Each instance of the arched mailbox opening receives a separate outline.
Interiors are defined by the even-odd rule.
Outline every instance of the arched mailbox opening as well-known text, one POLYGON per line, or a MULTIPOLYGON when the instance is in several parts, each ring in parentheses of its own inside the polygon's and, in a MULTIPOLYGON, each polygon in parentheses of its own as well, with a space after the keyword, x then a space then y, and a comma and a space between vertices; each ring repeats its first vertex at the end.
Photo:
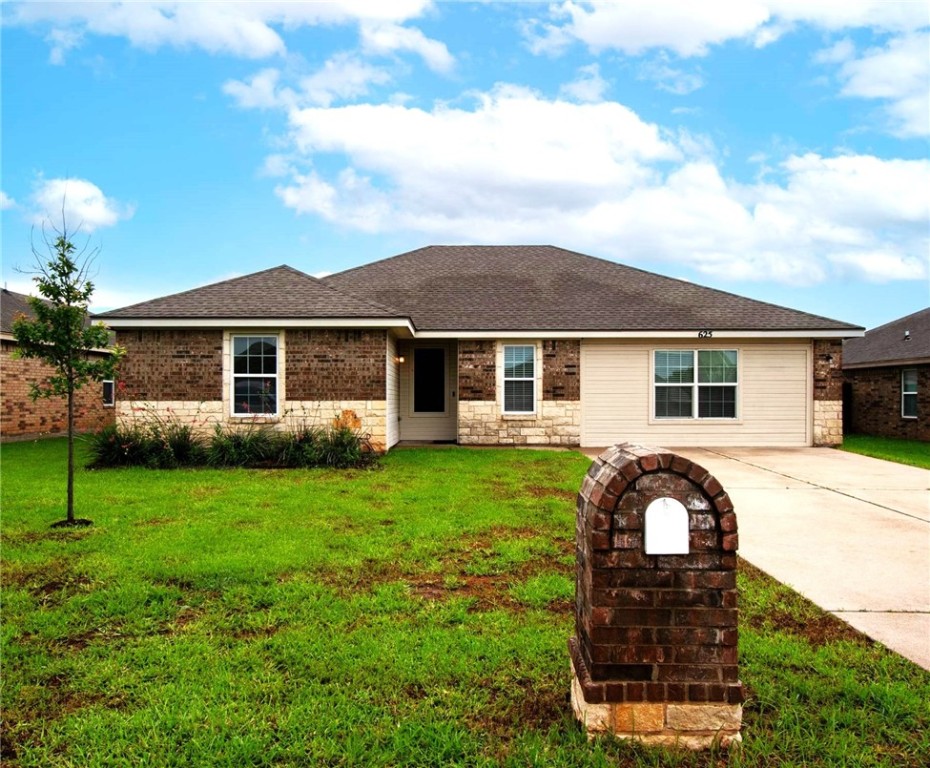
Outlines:
POLYGON ((738 677, 737 652, 736 553, 738 544, 736 518, 730 499, 718 481, 696 463, 665 450, 625 444, 608 449, 592 463, 578 498, 576 538, 576 635, 569 642, 573 668, 572 701, 575 714, 590 734, 606 732, 643 741, 701 748, 717 743, 726 746, 740 739, 743 692, 738 677))

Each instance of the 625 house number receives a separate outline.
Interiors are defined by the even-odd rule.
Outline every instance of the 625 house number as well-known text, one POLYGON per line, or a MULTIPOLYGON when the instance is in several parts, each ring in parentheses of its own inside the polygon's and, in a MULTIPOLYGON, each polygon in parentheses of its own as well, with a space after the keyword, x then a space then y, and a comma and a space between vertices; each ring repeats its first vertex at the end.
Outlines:
POLYGON ((713 337, 713 331, 709 330, 702 330, 698 332, 698 339, 709 339, 713 337))

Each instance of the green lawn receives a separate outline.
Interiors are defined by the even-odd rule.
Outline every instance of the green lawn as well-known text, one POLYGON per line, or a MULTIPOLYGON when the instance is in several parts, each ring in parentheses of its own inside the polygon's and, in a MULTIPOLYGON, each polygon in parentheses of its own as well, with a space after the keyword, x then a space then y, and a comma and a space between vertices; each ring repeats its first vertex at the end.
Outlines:
POLYGON ((317 470, 79 471, 75 514, 96 521, 88 530, 52 531, 49 524, 63 517, 64 442, 56 440, 2 445, 2 741, 4 766, 496 766, 926 766, 930 760, 930 674, 863 638, 755 570, 741 564, 741 672, 749 693, 741 753, 696 754, 651 750, 603 738, 589 743, 572 719, 568 699, 570 676, 566 640, 573 633, 574 498, 589 461, 571 452, 441 449, 398 450, 386 456, 380 469, 344 472, 317 470))
POLYGON ((930 469, 930 443, 913 440, 886 438, 858 435, 845 435, 841 448, 846 451, 913 466, 930 469))

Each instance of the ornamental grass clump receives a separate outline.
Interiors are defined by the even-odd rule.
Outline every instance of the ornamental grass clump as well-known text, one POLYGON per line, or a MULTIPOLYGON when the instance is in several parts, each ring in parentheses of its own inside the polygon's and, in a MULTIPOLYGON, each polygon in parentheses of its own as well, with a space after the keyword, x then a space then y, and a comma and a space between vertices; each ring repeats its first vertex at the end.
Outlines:
POLYGON ((291 431, 278 431, 266 424, 216 425, 209 438, 195 428, 170 415, 166 417, 147 414, 142 421, 111 426, 91 436, 88 441, 91 459, 87 467, 95 469, 139 466, 154 469, 172 469, 184 467, 245 468, 303 468, 326 467, 342 469, 368 467, 378 459, 367 436, 344 424, 335 423, 328 428, 303 425, 291 431))

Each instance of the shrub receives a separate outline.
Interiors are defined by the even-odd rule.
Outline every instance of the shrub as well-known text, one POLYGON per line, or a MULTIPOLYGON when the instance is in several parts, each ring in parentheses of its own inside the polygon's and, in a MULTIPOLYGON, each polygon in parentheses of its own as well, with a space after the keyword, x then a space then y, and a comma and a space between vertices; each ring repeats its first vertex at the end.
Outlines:
POLYGON ((207 450, 207 464, 216 467, 243 467, 274 466, 279 453, 279 438, 272 428, 262 425, 249 424, 244 428, 224 427, 219 424, 215 426, 214 433, 207 450))
POLYGON ((199 436, 194 427, 172 418, 151 416, 141 423, 125 424, 108 427, 90 437, 91 468, 141 466, 158 469, 200 466, 225 467, 253 467, 308 468, 317 467, 348 468, 369 466, 377 459, 367 437, 351 426, 337 423, 327 429, 305 425, 288 432, 278 432, 268 425, 254 424, 239 426, 217 424, 209 441, 199 436))

